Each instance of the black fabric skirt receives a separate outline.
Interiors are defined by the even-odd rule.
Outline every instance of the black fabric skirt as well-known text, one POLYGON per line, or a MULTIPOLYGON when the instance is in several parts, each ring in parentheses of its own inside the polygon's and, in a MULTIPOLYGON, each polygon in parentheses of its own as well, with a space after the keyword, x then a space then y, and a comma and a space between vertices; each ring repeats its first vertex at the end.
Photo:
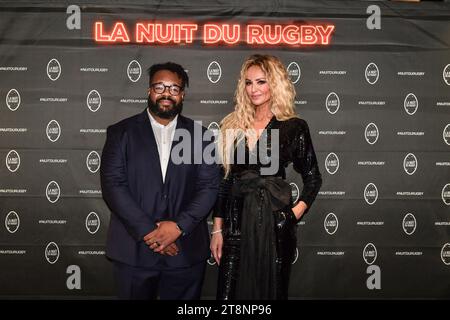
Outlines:
POLYGON ((284 181, 275 181, 282 186, 281 192, 285 194, 280 197, 289 203, 277 211, 267 207, 273 203, 265 201, 279 191, 264 192, 265 189, 271 189, 265 187, 266 181, 257 177, 251 182, 255 189, 249 189, 253 198, 250 207, 245 205, 245 195, 234 192, 227 202, 226 214, 224 218, 223 233, 224 241, 219 272, 217 295, 218 300, 287 299, 291 266, 294 260, 297 243, 297 220, 292 210, 292 203, 290 199, 290 188, 283 185, 284 181), (272 215, 265 223, 271 223, 265 232, 271 232, 267 235, 256 235, 257 231, 250 240, 262 242, 268 241, 272 242, 274 254, 269 261, 252 256, 254 251, 247 251, 243 257, 242 247, 244 242, 242 231, 243 227, 242 223, 261 224, 258 219, 249 220, 245 215, 254 215, 258 207, 264 206, 265 202, 265 215, 272 215), (255 273, 260 273, 259 281, 248 290, 248 281, 255 273), (246 265, 244 269, 241 264, 243 259, 246 265), (259 291, 268 292, 261 295, 259 291))

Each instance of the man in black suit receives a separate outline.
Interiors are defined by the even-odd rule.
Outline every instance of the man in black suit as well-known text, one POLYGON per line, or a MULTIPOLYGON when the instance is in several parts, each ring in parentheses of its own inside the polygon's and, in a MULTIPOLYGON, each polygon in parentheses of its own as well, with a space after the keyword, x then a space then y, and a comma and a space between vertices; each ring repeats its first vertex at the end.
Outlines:
POLYGON ((186 86, 188 86, 188 75, 180 65, 168 62, 151 66, 148 71, 149 75, 148 108, 143 112, 108 127, 107 136, 102 155, 101 180, 103 198, 112 211, 107 242, 107 257, 113 262, 115 279, 119 298, 126 299, 182 299, 199 299, 207 260, 210 256, 208 231, 206 218, 215 202, 220 179, 219 168, 215 163, 209 164, 202 157, 201 161, 194 161, 195 153, 202 153, 211 142, 201 138, 206 129, 192 120, 181 115, 186 86), (173 151, 180 143, 190 147, 183 149, 183 162, 179 163, 173 151), (194 131, 201 132, 200 138, 194 131))

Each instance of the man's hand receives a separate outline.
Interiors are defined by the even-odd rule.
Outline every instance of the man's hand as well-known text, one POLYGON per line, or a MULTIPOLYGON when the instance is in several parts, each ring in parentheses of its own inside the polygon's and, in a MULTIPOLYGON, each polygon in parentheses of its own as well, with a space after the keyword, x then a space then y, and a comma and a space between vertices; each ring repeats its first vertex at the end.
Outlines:
POLYGON ((154 230, 145 236, 144 240, 149 247, 155 252, 159 253, 163 251, 166 247, 175 242, 177 238, 181 235, 181 231, 177 228, 177 224, 172 221, 162 221, 157 224, 158 228, 154 230))
MULTIPOLYGON (((158 252, 162 255, 175 256, 179 253, 179 249, 175 242, 166 247, 160 252, 158 252)), ((159 246, 154 243, 148 247, 153 250, 153 248, 157 248, 159 246)))
POLYGON ((179 250, 176 244, 177 243, 173 243, 169 245, 160 252, 160 254, 165 255, 174 256, 178 254, 179 250))

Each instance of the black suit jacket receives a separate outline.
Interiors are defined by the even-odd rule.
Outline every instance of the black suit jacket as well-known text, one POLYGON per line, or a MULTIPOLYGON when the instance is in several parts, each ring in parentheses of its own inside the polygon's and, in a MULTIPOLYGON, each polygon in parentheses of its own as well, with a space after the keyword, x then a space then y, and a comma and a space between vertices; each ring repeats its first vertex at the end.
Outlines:
MULTIPOLYGON (((108 232, 106 253, 108 258, 134 266, 152 266, 162 259, 166 265, 173 267, 183 267, 192 265, 210 257, 209 237, 206 219, 216 200, 220 178, 218 164, 207 164, 203 161, 198 164, 174 164, 170 158, 166 174, 165 182, 163 183, 157 146, 147 111, 141 113, 108 127, 106 141, 102 152, 101 171, 101 182, 103 198, 112 212, 108 232), (161 255, 152 251, 143 241, 143 237, 155 228, 157 220, 171 220, 177 222, 186 234, 176 241, 180 250, 179 254, 173 257, 161 255)), ((192 152, 188 152, 187 157, 193 159, 195 153, 203 152, 208 142, 197 143, 197 151, 194 146, 194 130, 197 134, 196 139, 200 142, 198 133, 203 133, 206 129, 188 118, 179 114, 176 128, 190 133, 189 137, 172 144, 172 150, 180 143, 191 147, 192 152)))

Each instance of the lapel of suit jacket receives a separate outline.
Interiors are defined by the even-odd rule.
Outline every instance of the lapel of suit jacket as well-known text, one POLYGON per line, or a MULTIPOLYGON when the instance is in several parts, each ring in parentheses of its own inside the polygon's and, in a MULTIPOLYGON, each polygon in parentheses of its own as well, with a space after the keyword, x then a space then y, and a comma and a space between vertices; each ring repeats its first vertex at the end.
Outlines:
POLYGON ((150 121, 147 110, 146 108, 137 119, 139 124, 140 133, 143 138, 144 144, 143 148, 147 151, 145 153, 147 157, 144 163, 148 163, 148 168, 143 168, 143 170, 151 170, 162 186, 163 182, 159 154, 156 141, 150 121))
MULTIPOLYGON (((175 165, 172 160, 172 151, 175 145, 182 142, 181 140, 179 141, 172 141, 170 155, 168 164, 166 172, 165 183, 166 184, 170 183, 170 180, 174 177, 176 177, 176 172, 180 167, 179 165, 175 165)), ((188 130, 192 135, 193 133, 189 131, 189 129, 187 125, 186 118, 180 114, 179 113, 177 121, 176 130, 179 129, 183 129, 188 130)), ((177 133, 175 133, 174 138, 176 134, 177 133)))

